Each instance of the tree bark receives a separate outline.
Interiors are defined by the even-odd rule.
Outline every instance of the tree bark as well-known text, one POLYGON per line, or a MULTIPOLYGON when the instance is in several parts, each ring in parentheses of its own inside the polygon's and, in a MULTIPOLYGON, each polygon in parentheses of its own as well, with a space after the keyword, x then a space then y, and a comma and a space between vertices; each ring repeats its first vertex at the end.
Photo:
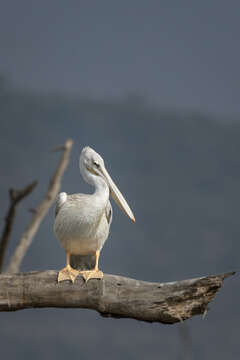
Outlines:
POLYGON ((36 272, 13 274, 6 274, 0 275, 0 311, 12 311, 29 308, 43 308, 47 307, 70 308, 84 308, 96 310, 104 317, 129 318, 150 322, 158 322, 166 324, 171 324, 185 320, 195 315, 206 314, 208 310, 208 305, 222 285, 224 279, 235 274, 235 272, 186 280, 167 283, 152 283, 119 276, 105 274, 102 280, 91 279, 86 284, 81 276, 78 277, 74 284, 68 281, 57 283, 57 271, 45 271, 43 272, 36 272))

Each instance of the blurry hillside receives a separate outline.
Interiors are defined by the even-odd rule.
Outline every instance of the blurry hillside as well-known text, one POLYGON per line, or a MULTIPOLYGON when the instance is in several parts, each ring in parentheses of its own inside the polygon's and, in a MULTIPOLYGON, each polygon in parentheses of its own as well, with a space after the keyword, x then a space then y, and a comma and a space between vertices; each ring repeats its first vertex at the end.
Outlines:
MULTIPOLYGON (((133 209, 137 220, 136 225, 132 225, 115 205, 114 216, 111 235, 103 250, 101 261, 103 271, 151 281, 169 281, 238 269, 240 226, 239 216, 240 206, 240 123, 219 122, 210 116, 196 113, 181 113, 166 111, 152 107, 144 99, 131 97, 109 101, 94 100, 82 97, 74 98, 60 95, 31 93, 27 91, 14 89, 2 79, 0 83, 0 127, 1 149, 0 153, 1 169, 0 189, 2 194, 1 209, 1 217, 5 215, 8 203, 7 190, 10 186, 22 187, 37 177, 39 181, 38 189, 21 207, 13 235, 10 251, 29 218, 27 210, 39 202, 56 163, 58 154, 48 153, 51 149, 63 143, 68 136, 76 140, 71 163, 64 178, 63 189, 69 193, 91 191, 80 176, 78 168, 78 158, 81 148, 86 145, 90 145, 104 157, 106 166, 133 209)), ((61 268, 64 263, 64 254, 52 233, 53 213, 44 222, 23 264, 23 270, 61 268)), ((230 310, 226 324, 226 330, 235 316, 230 310)), ((222 328, 216 334, 219 340, 227 336, 222 328)), ((218 360, 224 359, 224 354, 218 356, 218 360)), ((214 351, 209 343, 208 352, 214 351)))

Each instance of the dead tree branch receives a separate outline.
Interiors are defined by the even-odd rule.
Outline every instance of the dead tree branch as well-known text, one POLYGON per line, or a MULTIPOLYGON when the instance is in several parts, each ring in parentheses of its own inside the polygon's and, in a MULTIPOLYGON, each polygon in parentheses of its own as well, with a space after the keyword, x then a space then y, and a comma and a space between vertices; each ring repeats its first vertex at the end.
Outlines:
POLYGON ((8 243, 11 233, 16 213, 16 209, 19 202, 27 196, 33 191, 37 184, 37 181, 35 181, 28 185, 24 188, 20 190, 10 188, 9 191, 10 201, 10 205, 9 209, 5 218, 5 224, 0 241, 0 272, 1 272, 8 243))
POLYGON ((44 198, 40 204, 37 208, 29 224, 25 230, 14 252, 6 269, 6 272, 11 273, 19 272, 19 268, 22 261, 26 252, 30 245, 39 227, 41 222, 55 199, 58 192, 59 192, 61 181, 62 176, 68 164, 73 141, 69 139, 66 142, 63 151, 63 153, 56 170, 52 178, 51 178, 48 190, 44 198))
POLYGON ((0 275, 0 311, 12 311, 29 308, 42 308, 46 307, 69 308, 85 308, 98 311, 103 317, 130 318, 150 322, 158 322, 166 324, 171 324, 185 320, 195 315, 205 314, 208 309, 208 305, 222 285, 224 279, 235 274, 234 272, 212 276, 167 283, 153 283, 131 279, 124 277, 105 274, 102 280, 91 279, 86 284, 80 275, 73 285, 68 280, 61 283, 57 283, 57 271, 45 271, 43 272, 35 272, 15 274, 6 274, 0 275))

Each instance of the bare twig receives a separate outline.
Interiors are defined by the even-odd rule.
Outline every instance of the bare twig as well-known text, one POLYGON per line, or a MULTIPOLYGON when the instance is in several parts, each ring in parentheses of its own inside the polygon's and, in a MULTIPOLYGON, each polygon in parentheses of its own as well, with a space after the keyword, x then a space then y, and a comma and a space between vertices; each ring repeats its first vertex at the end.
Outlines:
POLYGON ((64 151, 54 174, 50 181, 49 187, 47 192, 44 198, 40 204, 37 208, 29 224, 25 230, 6 269, 6 272, 11 273, 19 272, 19 268, 24 256, 32 241, 34 236, 39 228, 40 224, 53 202, 60 188, 61 179, 64 172, 68 164, 73 141, 70 139, 65 142, 64 151))
POLYGON ((6 216, 5 219, 5 225, 3 229, 2 235, 0 239, 0 272, 1 272, 8 243, 12 229, 16 213, 16 209, 19 202, 24 198, 30 194, 36 186, 37 185, 37 181, 35 181, 20 190, 13 189, 9 189, 10 202, 10 206, 6 216))
POLYGON ((199 315, 203 313, 208 304, 214 297, 216 293, 221 287, 224 279, 234 274, 234 272, 212 276, 167 283, 153 283, 117 276, 104 274, 103 280, 91 279, 86 284, 80 275, 73 285, 69 280, 57 284, 57 277, 58 273, 55 271, 45 271, 43 272, 35 272, 15 274, 6 274, 0 275, 0 311, 11 311, 29 308, 42 308, 46 307, 69 308, 85 308, 98 311, 103 317, 126 318, 130 318, 150 322, 160 322, 166 324, 171 324, 188 319, 195 315, 199 315))
POLYGON ((179 359, 184 360, 190 360, 193 358, 192 353, 192 339, 190 329, 188 326, 188 323, 184 322, 186 323, 181 324, 179 328, 179 332, 182 348, 182 354, 180 355, 179 359))
POLYGON ((51 152, 65 151, 63 150, 65 150, 65 145, 62 145, 58 146, 52 149, 51 152))

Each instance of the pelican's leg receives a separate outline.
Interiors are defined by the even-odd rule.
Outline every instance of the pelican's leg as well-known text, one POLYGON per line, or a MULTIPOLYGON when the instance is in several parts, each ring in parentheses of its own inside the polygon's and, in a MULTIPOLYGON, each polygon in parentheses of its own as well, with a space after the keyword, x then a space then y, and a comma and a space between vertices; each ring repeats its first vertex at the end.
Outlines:
POLYGON ((79 274, 79 271, 72 268, 70 264, 70 253, 66 252, 66 267, 59 271, 58 276, 58 282, 61 282, 65 280, 71 280, 74 284, 74 282, 76 278, 79 274))
POLYGON ((82 275, 86 282, 91 279, 102 279, 103 277, 103 273, 102 271, 98 269, 98 265, 100 253, 100 250, 97 250, 95 254, 96 261, 95 262, 95 266, 93 270, 80 271, 79 273, 82 275))

